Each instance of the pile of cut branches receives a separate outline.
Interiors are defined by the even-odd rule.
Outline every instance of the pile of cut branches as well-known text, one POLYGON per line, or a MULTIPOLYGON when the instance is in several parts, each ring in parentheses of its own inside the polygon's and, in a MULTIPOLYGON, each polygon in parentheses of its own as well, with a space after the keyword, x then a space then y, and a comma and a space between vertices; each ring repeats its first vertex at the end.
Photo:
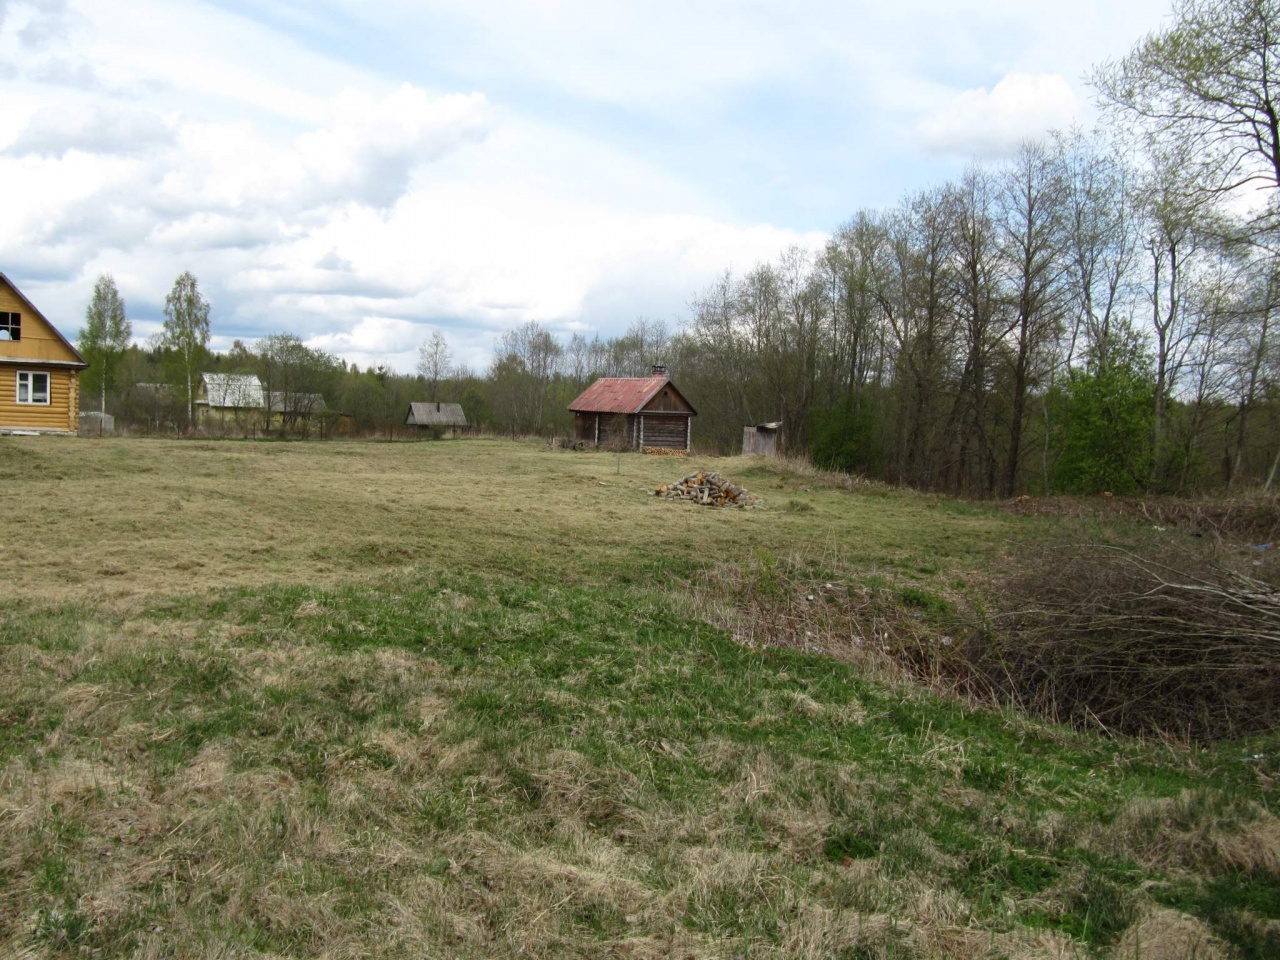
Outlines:
POLYGON ((997 612, 985 628, 972 632, 961 646, 958 669, 969 671, 963 681, 975 695, 995 697, 1056 719, 1098 725, 1128 733, 1161 732, 1202 739, 1221 737, 1274 728, 1280 717, 1280 590, 1224 559, 1186 547, 1143 550, 1097 544, 1042 548, 1019 559, 1019 573, 1005 581, 997 612))

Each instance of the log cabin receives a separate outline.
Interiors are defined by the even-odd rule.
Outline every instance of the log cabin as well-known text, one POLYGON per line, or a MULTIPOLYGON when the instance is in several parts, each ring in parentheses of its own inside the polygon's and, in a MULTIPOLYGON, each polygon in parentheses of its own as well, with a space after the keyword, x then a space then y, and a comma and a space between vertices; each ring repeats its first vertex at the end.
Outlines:
POLYGON ((697 412, 670 380, 665 367, 655 364, 651 376, 631 378, 599 378, 568 406, 575 416, 575 439, 594 446, 619 441, 633 449, 656 447, 689 451, 691 438, 691 421, 697 412))
POLYGON ((89 366, 79 352, 4 274, 0 272, 0 433, 41 433, 74 435, 78 429, 79 372, 89 366))

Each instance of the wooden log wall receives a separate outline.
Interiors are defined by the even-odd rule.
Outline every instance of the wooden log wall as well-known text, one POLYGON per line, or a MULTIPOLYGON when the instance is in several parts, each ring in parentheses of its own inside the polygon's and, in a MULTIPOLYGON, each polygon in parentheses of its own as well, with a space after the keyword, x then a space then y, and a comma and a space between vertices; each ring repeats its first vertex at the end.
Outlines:
POLYGON ((37 366, 12 367, 0 365, 0 428, 52 430, 75 432, 78 428, 78 372, 61 369, 50 369, 37 366), (50 376, 50 404, 20 404, 16 402, 17 370, 47 372, 50 376))
POLYGON ((685 450, 686 446, 687 430, 689 418, 685 416, 665 416, 646 413, 643 417, 643 446, 685 450))

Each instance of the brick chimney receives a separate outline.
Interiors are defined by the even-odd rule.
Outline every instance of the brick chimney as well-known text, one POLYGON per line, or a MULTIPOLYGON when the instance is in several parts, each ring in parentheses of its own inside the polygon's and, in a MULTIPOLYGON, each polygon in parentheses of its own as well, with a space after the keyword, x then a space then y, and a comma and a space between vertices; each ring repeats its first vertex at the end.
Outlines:
POLYGON ((667 377, 667 366, 660 364, 654 364, 652 367, 652 376, 657 377, 667 377))

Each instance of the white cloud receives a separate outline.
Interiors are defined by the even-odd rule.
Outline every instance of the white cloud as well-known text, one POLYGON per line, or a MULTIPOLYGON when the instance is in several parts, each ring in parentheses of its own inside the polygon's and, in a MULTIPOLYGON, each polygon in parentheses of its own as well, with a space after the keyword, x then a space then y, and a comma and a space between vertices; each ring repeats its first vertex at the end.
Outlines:
POLYGON ((149 111, 104 106, 97 114, 87 103, 33 114, 0 158, 0 198, 6 210, 6 233, 0 240, 0 254, 19 249, 48 257, 66 243, 86 257, 107 245, 133 251, 145 236, 163 254, 187 256, 211 249, 234 247, 250 250, 290 239, 327 217, 328 209, 362 204, 389 208, 408 187, 413 171, 482 138, 488 128, 486 101, 479 95, 428 96, 419 89, 403 86, 382 96, 344 91, 333 100, 327 124, 284 140, 253 122, 221 123, 166 118, 149 111))
POLYGON ((315 262, 315 267, 321 270, 348 273, 352 272, 353 266, 351 262, 342 258, 337 252, 336 248, 331 248, 328 252, 315 262))
MULTIPOLYGON (((67 0, 27 0, 27 2, 14 3, 13 7, 24 20, 16 31, 17 37, 24 46, 35 49, 43 48, 65 38, 70 29, 73 18, 67 0)), ((0 25, 7 19, 7 10, 0 10, 0 25)))
POLYGON ((422 90, 405 84, 381 99, 353 90, 344 91, 333 103, 333 121, 323 129, 298 135, 294 145, 299 172, 311 179, 313 192, 386 207, 403 192, 414 169, 485 138, 491 125, 486 98, 479 94, 430 97, 422 90))
POLYGON ((404 192, 413 171, 484 137, 490 127, 486 99, 478 94, 430 97, 422 90, 405 85, 379 98, 365 92, 343 91, 330 103, 326 125, 303 132, 284 143, 259 126, 243 120, 235 123, 188 122, 180 128, 180 148, 167 165, 158 189, 168 198, 187 207, 237 209, 249 206, 295 217, 311 209, 354 203, 388 208, 404 192))
POLYGON ((947 98, 919 122, 918 132, 926 147, 935 151, 981 157, 1007 156, 1024 140, 1037 138, 1054 129, 1066 129, 1080 117, 1084 105, 1065 78, 1055 74, 1008 73, 990 89, 968 89, 947 98))
POLYGON ((399 318, 371 316, 359 320, 349 331, 313 336, 307 341, 308 345, 341 355, 381 356, 409 352, 416 349, 419 338, 419 330, 417 325, 399 318))
POLYGON ((91 108, 86 104, 49 105, 35 114, 5 151, 11 155, 20 156, 31 154, 60 157, 72 150, 103 155, 139 155, 149 153, 173 141, 174 133, 170 123, 156 113, 127 105, 106 104, 91 108))

